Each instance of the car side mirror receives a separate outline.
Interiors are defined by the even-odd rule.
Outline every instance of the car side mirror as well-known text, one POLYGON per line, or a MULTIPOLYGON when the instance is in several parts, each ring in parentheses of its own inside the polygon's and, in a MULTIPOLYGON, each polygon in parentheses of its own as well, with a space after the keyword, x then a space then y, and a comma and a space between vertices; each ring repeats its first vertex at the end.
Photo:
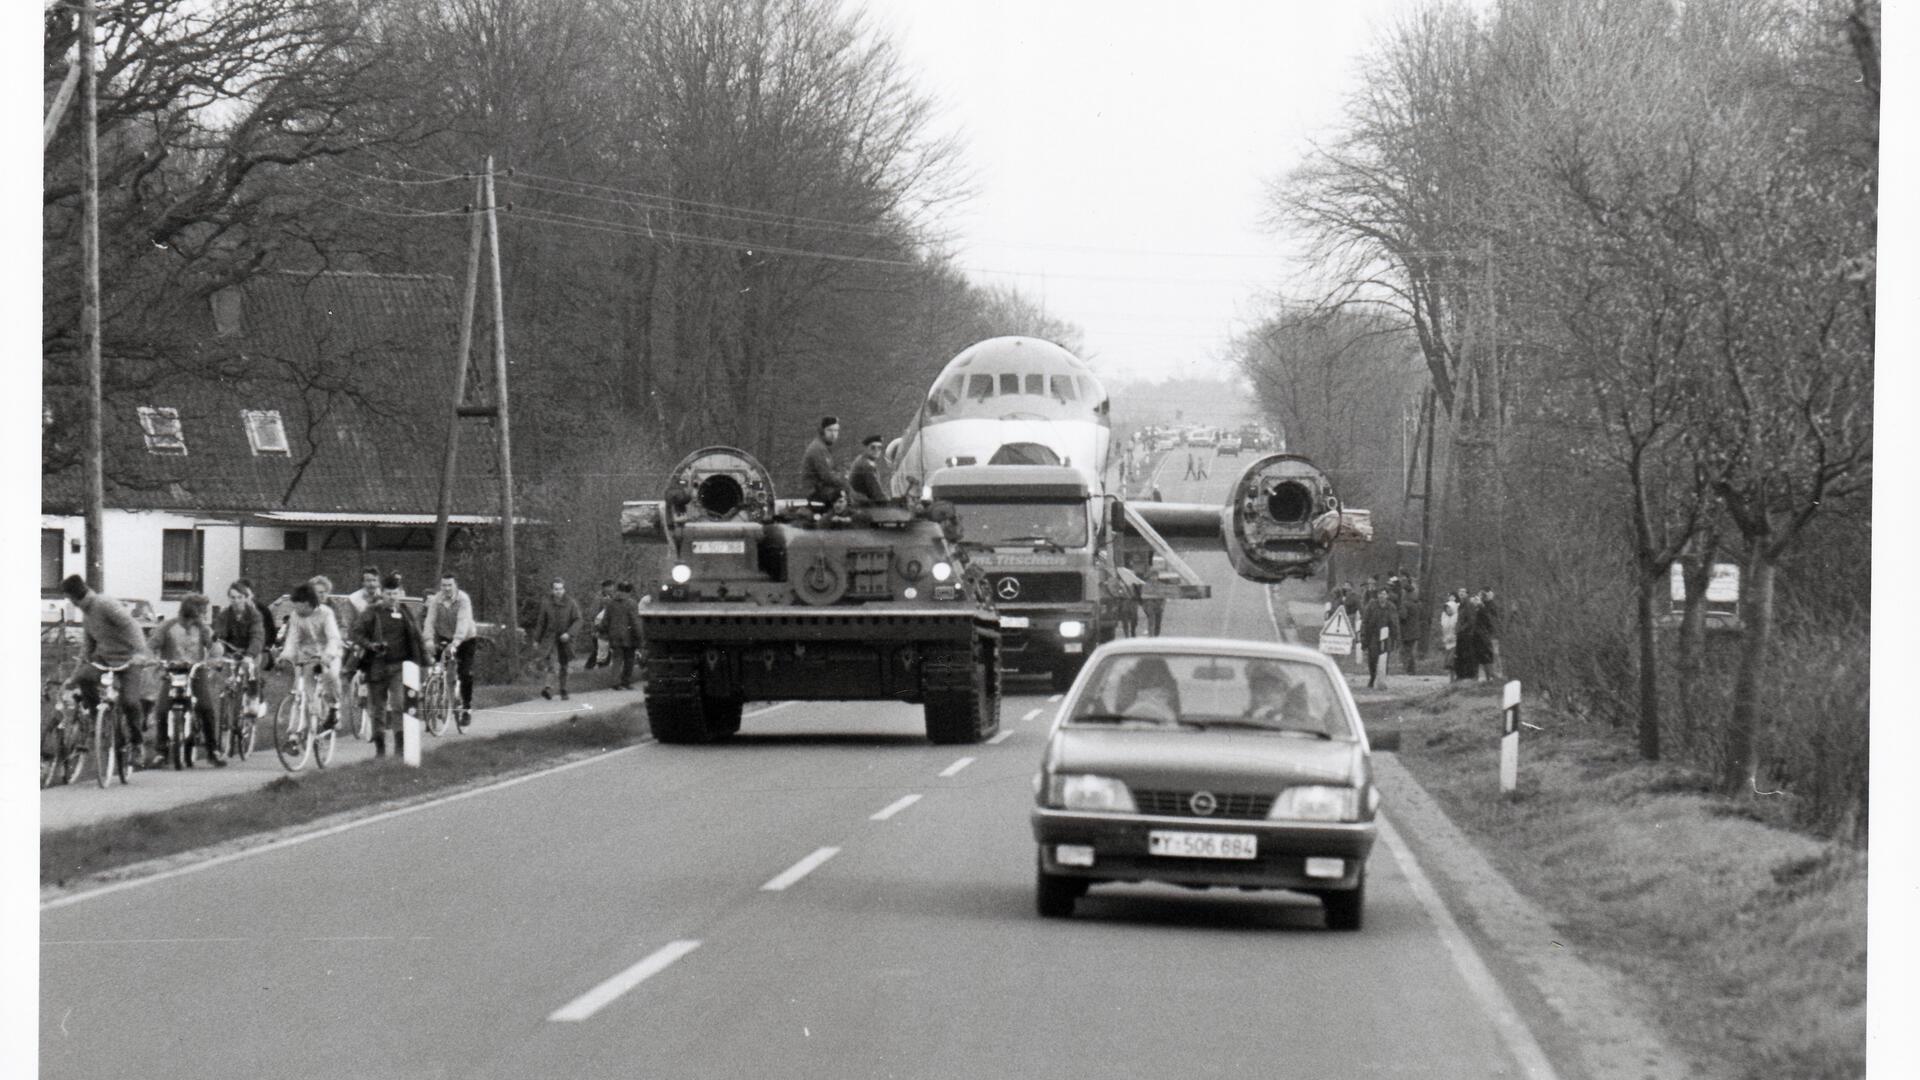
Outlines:
POLYGON ((1402 733, 1398 731, 1388 731, 1377 733, 1369 732, 1368 739, 1370 750, 1378 752, 1391 752, 1398 753, 1401 748, 1402 733))

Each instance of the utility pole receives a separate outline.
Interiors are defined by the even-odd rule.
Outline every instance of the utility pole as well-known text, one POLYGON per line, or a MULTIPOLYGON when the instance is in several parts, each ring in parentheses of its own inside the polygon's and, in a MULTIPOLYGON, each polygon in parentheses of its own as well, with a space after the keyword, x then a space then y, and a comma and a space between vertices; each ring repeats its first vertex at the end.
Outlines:
POLYGON ((497 224, 497 201, 494 182, 494 158, 488 155, 484 180, 487 227, 491 250, 491 282, 494 317, 494 343, 496 386, 493 406, 496 410, 500 491, 504 588, 509 659, 513 670, 518 669, 518 616, 514 538, 515 534, 512 485, 507 358, 506 354, 500 245, 497 224))
POLYGON ((68 108, 82 72, 82 65, 77 58, 70 62, 66 75, 47 112, 43 125, 43 153, 50 145, 67 108, 68 108))
POLYGON ((464 401, 469 366, 482 237, 481 209, 486 181, 476 176, 471 218, 469 258, 453 386, 451 417, 438 500, 434 540, 434 587, 444 572, 453 490, 455 483, 461 418, 471 414, 464 401))
POLYGON ((84 514, 84 537, 87 583, 96 591, 105 589, 102 521, 104 510, 103 445, 103 382, 100 337, 100 283, 98 175, 98 111, 95 63, 95 14, 92 0, 81 0, 79 7, 79 49, 82 110, 81 152, 83 179, 83 221, 82 228, 83 270, 80 346, 87 372, 85 442, 83 454, 86 491, 84 514))

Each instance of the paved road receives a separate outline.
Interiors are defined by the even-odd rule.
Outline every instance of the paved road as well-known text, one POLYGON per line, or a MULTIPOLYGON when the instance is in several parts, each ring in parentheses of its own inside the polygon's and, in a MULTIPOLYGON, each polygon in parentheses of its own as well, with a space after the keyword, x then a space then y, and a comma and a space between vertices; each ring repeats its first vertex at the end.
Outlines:
MULTIPOLYGON (((1355 935, 1325 932, 1316 902, 1284 894, 1196 893, 1156 885, 1094 891, 1071 921, 1039 920, 1032 910, 1031 782, 1053 702, 1042 683, 1016 683, 1004 703, 1004 739, 971 748, 927 745, 918 710, 882 703, 789 705, 749 719, 736 741, 720 748, 643 746, 553 775, 192 873, 43 910, 40 1045, 42 1076, 345 1077, 1270 1077, 1496 1077, 1523 1073, 1456 964, 1455 951, 1395 857, 1380 849, 1372 860, 1367 930, 1355 935)), ((1170 604, 1167 632, 1273 637, 1265 590, 1226 574, 1224 557, 1202 556, 1195 565, 1216 584, 1216 601, 1170 604)))

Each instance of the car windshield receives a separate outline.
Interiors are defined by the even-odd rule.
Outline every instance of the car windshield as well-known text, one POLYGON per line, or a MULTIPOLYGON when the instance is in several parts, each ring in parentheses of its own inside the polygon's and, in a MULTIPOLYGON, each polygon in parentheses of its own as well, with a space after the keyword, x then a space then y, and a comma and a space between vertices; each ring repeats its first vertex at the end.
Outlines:
POLYGON ((963 542, 978 544, 1050 544, 1064 548, 1082 547, 1087 543, 1088 517, 1085 503, 1078 501, 1063 502, 1013 502, 997 503, 955 502, 963 542))
POLYGON ((1105 657, 1089 679, 1068 720, 1069 725, 1180 727, 1242 731, 1257 730, 1292 736, 1325 739, 1353 739, 1355 726, 1326 672, 1310 662, 1226 655, 1124 653, 1105 657))

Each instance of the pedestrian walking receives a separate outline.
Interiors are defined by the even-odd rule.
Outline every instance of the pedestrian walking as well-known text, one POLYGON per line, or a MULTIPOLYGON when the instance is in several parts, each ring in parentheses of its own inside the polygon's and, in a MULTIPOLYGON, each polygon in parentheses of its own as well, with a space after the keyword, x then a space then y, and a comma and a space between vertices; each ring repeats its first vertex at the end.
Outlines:
POLYGON ((582 614, 577 601, 567 595, 564 579, 554 578, 549 595, 543 599, 532 634, 536 646, 548 659, 549 665, 542 689, 543 698, 552 699, 556 670, 559 696, 563 700, 568 700, 567 680, 568 670, 572 657, 571 644, 582 623, 582 614))
POLYGON ((1364 636, 1363 641, 1366 657, 1370 688, 1377 685, 1380 657, 1392 652, 1399 614, 1385 589, 1376 590, 1362 614, 1364 636))
POLYGON ((1186 458, 1186 468, 1183 476, 1183 480, 1198 479, 1198 470, 1196 462, 1196 456, 1190 451, 1186 458))
POLYGON ((1480 674, 1479 601, 1474 595, 1467 593, 1462 598, 1457 621, 1454 672, 1458 680, 1477 680, 1480 674))
POLYGON ((1403 660, 1404 672, 1409 675, 1415 674, 1418 657, 1424 646, 1428 616, 1427 604, 1416 587, 1409 584, 1404 591, 1405 599, 1401 613, 1400 630, 1401 642, 1400 649, 1403 660))
POLYGON ((404 732, 400 722, 408 707, 403 665, 410 661, 423 670, 432 661, 420 627, 411 612, 403 606, 403 578, 397 573, 389 573, 381 581, 381 596, 358 618, 351 636, 366 658, 365 676, 369 717, 372 727, 376 757, 386 756, 389 733, 395 757, 404 756, 404 732))
POLYGON ((1492 588, 1483 588, 1480 595, 1480 607, 1476 617, 1476 635, 1479 640, 1480 652, 1479 660, 1484 677, 1498 680, 1500 669, 1499 637, 1500 633, 1500 611, 1492 588))
POLYGON ((617 591, 607 607, 605 637, 613 654, 618 657, 621 665, 614 684, 614 689, 629 690, 634 688, 632 684, 636 652, 640 642, 634 585, 623 581, 617 587, 617 591))
POLYGON ((1440 615, 1441 642, 1443 649, 1443 662, 1449 674, 1450 681, 1456 680, 1455 667, 1455 651, 1457 643, 1457 629, 1460 606, 1460 598, 1457 592, 1446 597, 1440 615))
POLYGON ((588 618, 588 647, 582 670, 610 666, 612 661, 611 648, 605 637, 604 630, 607 609, 614 597, 615 581, 609 578, 602 581, 588 618))

